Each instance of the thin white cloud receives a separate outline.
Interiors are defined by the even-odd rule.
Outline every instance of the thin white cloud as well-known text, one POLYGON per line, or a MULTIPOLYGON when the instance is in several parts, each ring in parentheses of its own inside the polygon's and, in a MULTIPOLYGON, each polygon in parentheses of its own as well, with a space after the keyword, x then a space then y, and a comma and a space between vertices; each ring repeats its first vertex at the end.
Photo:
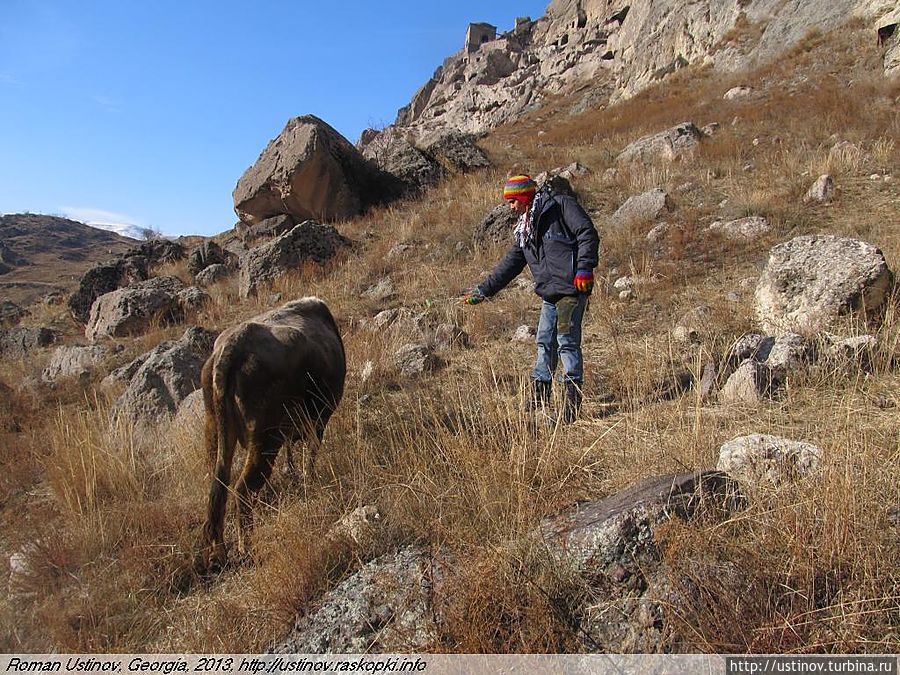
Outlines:
POLYGON ((100 95, 96 95, 91 97, 94 102, 99 106, 109 112, 118 113, 122 111, 122 103, 119 101, 110 97, 100 95))
POLYGON ((22 82, 12 75, 6 72, 0 72, 0 84, 15 86, 21 86, 22 82))

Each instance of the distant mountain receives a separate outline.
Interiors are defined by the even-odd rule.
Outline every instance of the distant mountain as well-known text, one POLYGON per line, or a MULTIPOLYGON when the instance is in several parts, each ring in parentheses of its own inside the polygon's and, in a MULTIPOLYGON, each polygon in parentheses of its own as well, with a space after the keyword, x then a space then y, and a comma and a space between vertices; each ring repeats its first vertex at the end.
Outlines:
POLYGON ((144 233, 146 228, 139 227, 135 225, 129 224, 104 223, 100 222, 87 222, 86 225, 95 228, 116 233, 123 237, 139 240, 145 239, 144 233))
POLYGON ((84 272, 94 265, 121 254, 135 246, 136 242, 119 234, 65 218, 38 214, 7 214, 0 217, 0 299, 7 299, 21 305, 27 305, 54 291, 69 292, 75 288, 84 272))

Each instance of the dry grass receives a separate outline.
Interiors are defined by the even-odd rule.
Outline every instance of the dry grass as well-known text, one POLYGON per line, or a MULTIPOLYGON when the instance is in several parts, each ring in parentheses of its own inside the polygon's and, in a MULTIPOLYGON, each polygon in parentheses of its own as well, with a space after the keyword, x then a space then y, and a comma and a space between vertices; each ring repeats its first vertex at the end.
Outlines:
MULTIPOLYGON (((104 397, 70 382, 54 391, 14 386, 40 371, 40 359, 3 365, 0 440, 0 550, 25 562, 0 605, 0 647, 7 651, 261 651, 286 633, 298 611, 375 555, 421 541, 458 551, 453 574, 461 591, 448 600, 446 629, 435 651, 566 651, 579 644, 576 609, 586 589, 521 541, 542 517, 580 499, 599 499, 653 475, 713 467, 722 441, 756 431, 814 442, 826 451, 826 466, 818 479, 758 495, 751 507, 724 525, 672 523, 659 534, 677 602, 666 608, 673 649, 738 652, 883 652, 900 649, 900 578, 896 566, 900 542, 885 513, 900 502, 900 445, 896 422, 900 330, 894 301, 877 335, 881 348, 869 372, 829 366, 789 381, 784 396, 757 408, 707 406, 692 393, 666 402, 658 399, 659 384, 684 369, 699 373, 704 357, 753 327, 752 293, 737 282, 757 275, 770 245, 796 233, 831 232, 862 237, 880 246, 894 268, 900 258, 896 219, 900 187, 900 116, 894 103, 900 86, 871 76, 876 63, 861 31, 848 30, 832 36, 812 36, 780 63, 727 82, 687 68, 652 90, 610 108, 571 117, 569 100, 562 98, 484 140, 497 167, 485 173, 451 178, 420 200, 402 201, 338 225, 355 249, 326 267, 306 266, 243 302, 233 278, 210 288, 212 300, 195 321, 216 330, 270 308, 275 293, 284 299, 313 294, 327 299, 343 331, 349 367, 346 397, 330 425, 314 482, 302 486, 277 473, 257 512, 251 557, 208 582, 190 578, 185 569, 201 523, 208 481, 198 429, 161 430, 157 438, 138 437, 112 420, 104 397), (576 185, 603 232, 602 279, 585 322, 586 412, 578 424, 537 434, 521 410, 532 345, 508 341, 516 326, 535 323, 538 309, 530 291, 507 289, 498 299, 475 308, 461 308, 457 298, 495 264, 504 247, 472 243, 471 229, 497 201, 497 188, 510 168, 535 173, 578 160, 593 170, 576 185), (434 374, 417 379, 400 378, 392 354, 411 337, 402 330, 371 331, 366 324, 381 309, 409 307, 426 327, 452 321, 466 329, 473 347, 439 349, 444 366, 434 374), (666 167, 602 177, 627 142, 684 120, 722 125, 694 156, 666 167), (656 187, 668 189, 676 203, 662 253, 645 239, 652 222, 610 227, 606 219, 630 194, 656 187), (363 504, 376 504, 386 518, 377 544, 363 551, 336 544, 324 535, 341 516, 363 504), (728 243, 704 231, 713 219, 764 214, 774 225, 773 233, 751 244, 728 243), (685 352, 669 338, 676 318, 701 303, 713 309, 702 351, 685 352), (834 175, 839 194, 831 206, 803 206, 802 195, 819 174, 834 175), (633 303, 620 303, 611 286, 610 268, 648 278, 633 303), (722 101, 724 90, 746 82, 764 93, 749 103, 722 101), (396 294, 384 303, 363 292, 388 277, 396 294), (619 401, 611 415, 602 400, 608 391, 619 401), (870 179, 872 173, 894 175, 894 182, 870 179)), ((128 344, 115 366, 184 330, 164 326, 128 344)), ((749 26, 731 42, 753 38, 749 26)), ((165 270, 182 277, 183 265, 165 270)))

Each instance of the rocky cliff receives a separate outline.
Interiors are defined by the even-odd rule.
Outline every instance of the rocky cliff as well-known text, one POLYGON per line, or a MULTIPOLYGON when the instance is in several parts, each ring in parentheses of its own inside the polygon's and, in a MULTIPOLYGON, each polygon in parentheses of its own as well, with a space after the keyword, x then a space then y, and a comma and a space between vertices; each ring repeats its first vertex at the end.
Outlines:
MULTIPOLYGON (((484 132, 539 106, 546 95, 583 92, 575 110, 597 107, 634 94, 687 65, 709 65, 723 72, 734 72, 772 60, 813 31, 826 32, 855 17, 872 24, 875 41, 877 25, 895 6, 890 0, 658 0, 552 0, 544 16, 535 21, 518 19, 515 28, 469 51, 464 49, 448 57, 400 112, 392 127, 417 140, 434 131, 452 129, 473 133, 484 132)), ((368 133, 359 144, 364 147, 374 136, 368 133)))

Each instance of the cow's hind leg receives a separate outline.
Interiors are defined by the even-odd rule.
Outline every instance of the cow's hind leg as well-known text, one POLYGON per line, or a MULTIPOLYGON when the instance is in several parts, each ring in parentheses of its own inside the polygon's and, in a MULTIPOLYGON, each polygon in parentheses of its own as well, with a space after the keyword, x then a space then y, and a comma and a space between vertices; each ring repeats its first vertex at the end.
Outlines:
POLYGON ((272 472, 282 440, 280 435, 272 433, 264 436, 252 438, 249 444, 247 459, 240 477, 235 487, 238 516, 238 551, 241 556, 246 555, 248 548, 247 538, 252 524, 252 499, 268 480, 272 472))

